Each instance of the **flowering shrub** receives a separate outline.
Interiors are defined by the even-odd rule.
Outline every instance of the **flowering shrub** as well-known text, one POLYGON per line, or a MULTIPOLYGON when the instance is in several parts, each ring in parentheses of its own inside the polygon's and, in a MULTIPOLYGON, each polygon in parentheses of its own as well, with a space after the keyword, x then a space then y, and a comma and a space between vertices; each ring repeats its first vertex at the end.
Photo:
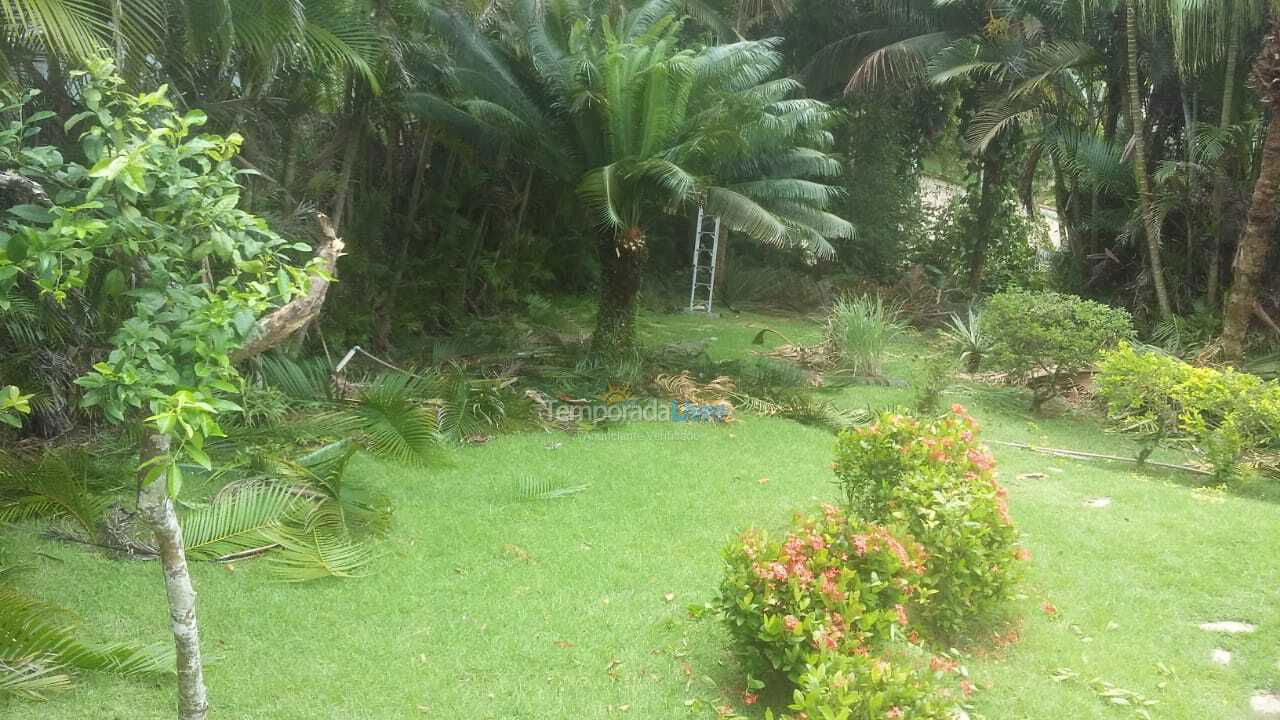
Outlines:
MULTIPOLYGON (((824 653, 801 676, 789 707, 793 714, 783 714, 781 720, 815 720, 831 718, 883 718, 887 720, 949 720, 954 717, 956 703, 947 697, 949 693, 940 687, 938 679, 954 668, 940 668, 936 662, 928 671, 905 659, 824 653)), ((967 681, 962 681, 962 687, 968 688, 967 681)))
POLYGON ((1188 442, 1206 457, 1220 481, 1234 476, 1244 453, 1275 443, 1280 433, 1280 384, 1229 369, 1197 368, 1163 353, 1139 352, 1126 344, 1105 355, 1099 367, 1098 394, 1106 404, 1109 416, 1124 430, 1137 436, 1143 446, 1138 459, 1143 460, 1163 441, 1188 442))
POLYGON ((929 628, 946 636, 990 615, 1012 592, 1025 551, 1016 546, 1017 534, 1007 507, 1006 494, 995 478, 995 461, 985 447, 977 443, 978 425, 960 405, 954 405, 951 413, 933 421, 923 421, 906 415, 884 412, 875 423, 842 433, 838 441, 834 469, 851 511, 869 522, 901 527, 922 545, 929 558, 922 579, 928 598, 921 608, 922 618, 929 628))
POLYGON ((882 527, 852 522, 838 509, 827 504, 819 516, 796 515, 788 532, 779 540, 772 540, 761 530, 747 530, 725 550, 726 572, 716 606, 748 671, 754 674, 781 673, 795 683, 821 652, 864 656, 890 639, 909 637, 910 604, 922 596, 919 584, 925 569, 925 557, 919 546, 882 527))

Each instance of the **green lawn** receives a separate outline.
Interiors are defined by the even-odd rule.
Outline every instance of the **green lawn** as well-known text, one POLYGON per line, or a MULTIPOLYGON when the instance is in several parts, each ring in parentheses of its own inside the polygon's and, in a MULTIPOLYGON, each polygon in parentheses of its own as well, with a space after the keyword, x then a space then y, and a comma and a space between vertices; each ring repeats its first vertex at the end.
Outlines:
MULTIPOLYGON (((195 567, 204 643, 217 660, 207 673, 216 718, 670 719, 690 716, 689 700, 732 701, 742 688, 715 621, 690 621, 686 607, 710 600, 719 582, 719 547, 743 525, 780 525, 792 510, 830 497, 831 434, 781 419, 745 417, 728 426, 636 425, 583 437, 524 433, 458 452, 452 465, 422 472, 365 462, 363 479, 394 498, 397 522, 373 574, 366 578, 291 586, 276 583, 260 564, 195 567), (578 496, 550 501, 522 500, 516 488, 529 477, 591 486, 578 496)), ((1196 487, 1183 477, 1135 473, 1130 466, 1066 461, 999 446, 994 447, 1013 513, 1034 556, 1016 613, 1018 641, 1006 647, 979 646, 970 668, 979 687, 972 711, 993 720, 1139 717, 1132 709, 1109 705, 1089 684, 1096 678, 1155 701, 1152 718, 1188 720, 1250 718, 1249 695, 1280 684, 1280 504, 1196 487), (1258 623, 1255 635, 1224 637, 1200 631, 1200 622, 1226 619, 1258 623), (1227 668, 1209 661, 1214 647, 1235 653, 1227 668), (1086 507, 1086 498, 1111 497, 1106 508, 1086 507), (1078 677, 1053 679, 1065 667, 1078 677)), ((167 621, 157 565, 114 561, 38 539, 39 526, 5 530, 20 556, 36 550, 38 570, 22 580, 37 595, 73 608, 96 639, 167 640, 167 621)), ((86 676, 77 688, 42 704, 0 703, 4 718, 145 720, 173 716, 174 692, 164 684, 86 676)), ((1046 444, 1098 452, 1128 453, 1132 447, 1085 418, 1032 419, 1008 391, 961 388, 948 399, 969 405, 990 439, 1046 444)), ((758 316, 706 318, 646 315, 640 334, 650 345, 709 336, 715 358, 748 352, 750 338, 763 324, 814 336, 813 325, 758 316)), ((829 392, 840 405, 863 406, 906 401, 907 388, 858 388, 829 392)), ((903 372, 917 346, 901 345, 890 372, 903 372)))

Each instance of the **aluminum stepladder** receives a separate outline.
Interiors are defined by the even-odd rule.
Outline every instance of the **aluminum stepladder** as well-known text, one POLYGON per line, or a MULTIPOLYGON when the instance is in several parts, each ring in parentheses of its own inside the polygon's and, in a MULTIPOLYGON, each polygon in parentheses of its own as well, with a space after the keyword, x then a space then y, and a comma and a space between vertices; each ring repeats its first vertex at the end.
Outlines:
POLYGON ((700 204, 698 211, 693 257, 693 266, 689 311, 712 313, 712 309, 720 233, 720 216, 707 216, 700 204))

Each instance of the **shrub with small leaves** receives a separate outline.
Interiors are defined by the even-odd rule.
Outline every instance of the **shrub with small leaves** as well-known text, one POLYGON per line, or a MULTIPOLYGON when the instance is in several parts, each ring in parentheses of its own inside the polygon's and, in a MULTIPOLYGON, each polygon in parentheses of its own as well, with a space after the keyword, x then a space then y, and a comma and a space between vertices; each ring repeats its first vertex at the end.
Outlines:
POLYGON ((878 718, 908 720, 950 720, 955 716, 956 702, 947 696, 952 694, 941 686, 940 679, 949 672, 935 664, 928 670, 906 657, 851 655, 825 652, 802 674, 794 692, 790 712, 782 715, 780 720, 797 720, 837 718, 878 718))
POLYGON ((1092 366, 1100 353, 1133 336, 1132 320, 1128 312, 1075 296, 1049 292, 1031 292, 1023 290, 1010 290, 993 296, 983 314, 983 329, 991 336, 993 365, 1008 372, 1014 378, 1032 385, 1034 392, 1032 407, 1036 410, 1062 392, 1067 380, 1092 366))
POLYGON ((795 684, 822 651, 863 655, 890 640, 910 637, 908 605, 921 598, 920 581, 925 569, 925 555, 917 544, 885 528, 849 520, 840 509, 827 504, 817 516, 797 515, 785 535, 775 540, 762 530, 746 530, 725 549, 726 570, 716 605, 745 667, 754 675, 782 674, 795 684))
POLYGON ((1119 348, 1106 354, 1099 366, 1098 393, 1106 405, 1109 417, 1122 430, 1136 436, 1141 445, 1139 460, 1144 460, 1162 442, 1188 443, 1207 458, 1217 480, 1228 480, 1238 474, 1240 464, 1247 452, 1276 444, 1280 433, 1280 383, 1229 369, 1198 368, 1163 353, 1139 351, 1124 343, 1119 348))
POLYGON ((996 482, 994 458, 977 440, 979 427, 962 406, 954 405, 950 414, 927 422, 902 414, 885 412, 873 423, 840 434, 834 469, 852 513, 870 522, 903 528, 922 545, 929 558, 922 581, 930 596, 921 609, 923 622, 933 631, 947 637, 987 618, 1010 596, 1019 575, 1019 559, 1026 553, 1017 546, 1017 534, 1008 511, 1005 490, 996 482))

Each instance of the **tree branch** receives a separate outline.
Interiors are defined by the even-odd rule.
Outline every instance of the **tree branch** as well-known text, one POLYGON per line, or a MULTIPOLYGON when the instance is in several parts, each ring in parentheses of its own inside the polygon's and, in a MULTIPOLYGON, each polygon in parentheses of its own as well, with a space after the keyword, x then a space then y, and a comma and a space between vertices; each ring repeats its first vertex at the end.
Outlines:
MULTIPOLYGON (((310 280, 307 292, 294 298, 284 305, 261 319, 250 333, 248 342, 230 355, 232 363, 238 363, 278 346, 318 316, 324 302, 330 283, 326 277, 313 276, 310 280)), ((337 235, 332 223, 324 213, 316 212, 324 241, 316 248, 316 257, 321 260, 320 270, 329 276, 336 275, 336 261, 343 255, 344 243, 337 235)))
POLYGON ((25 202, 47 206, 51 204, 49 196, 39 183, 16 173, 0 171, 0 190, 16 195, 25 202))

